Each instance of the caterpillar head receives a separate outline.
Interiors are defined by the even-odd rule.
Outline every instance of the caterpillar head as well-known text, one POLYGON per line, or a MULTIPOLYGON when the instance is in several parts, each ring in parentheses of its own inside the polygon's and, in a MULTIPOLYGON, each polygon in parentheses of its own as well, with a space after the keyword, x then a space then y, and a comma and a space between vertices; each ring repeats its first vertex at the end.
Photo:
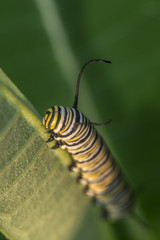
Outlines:
POLYGON ((45 115, 43 119, 43 123, 44 127, 50 130, 54 130, 54 129, 56 126, 58 120, 59 112, 59 108, 58 106, 54 106, 52 107, 47 110, 45 115))

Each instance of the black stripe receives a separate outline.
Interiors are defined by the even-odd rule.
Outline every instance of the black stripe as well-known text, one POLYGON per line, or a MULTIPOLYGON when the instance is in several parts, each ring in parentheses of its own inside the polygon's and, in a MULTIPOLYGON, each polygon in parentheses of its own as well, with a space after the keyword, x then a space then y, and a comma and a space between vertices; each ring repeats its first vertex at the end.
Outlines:
MULTIPOLYGON (((85 127, 83 131, 85 131, 84 134, 80 137, 80 141, 77 142, 73 144, 71 144, 73 143, 69 144, 64 141, 65 145, 68 146, 75 146, 84 141, 85 138, 82 137, 86 134, 85 127)), ((74 127, 71 132, 68 134, 62 136, 62 138, 65 137, 69 136, 71 134, 75 131, 74 127)), ((87 135, 91 132, 89 130, 89 133, 87 135)), ((76 136, 78 134, 77 132, 76 136)), ((67 139, 66 141, 68 141, 67 139)), ((86 124, 86 126, 87 126, 87 125, 86 124)), ((75 137, 75 136, 74 135, 74 137, 75 137)), ((86 135, 86 137, 87 137, 87 136, 86 135)), ((76 141, 77 141, 77 140, 76 139, 76 141)))
MULTIPOLYGON (((45 121, 45 125, 46 127, 46 123, 48 119, 48 118, 51 113, 52 112, 48 111, 45 113, 45 116, 48 115, 45 121)), ((48 126, 49 128, 49 125, 48 126)))
POLYGON ((61 109, 58 105, 58 118, 55 126, 55 130, 58 126, 61 118, 61 109))
POLYGON ((54 118, 55 112, 55 108, 53 107, 55 106, 51 107, 53 112, 52 111, 52 116, 50 120, 48 125, 50 129, 51 125, 51 124, 54 118))
MULTIPOLYGON (((88 129, 86 131, 87 123, 86 125, 87 121, 87 119, 85 123, 84 122, 85 126, 85 127, 82 132, 83 133, 82 136, 79 137, 79 140, 75 140, 77 141, 73 144, 69 146, 75 146, 81 144, 79 143, 83 143, 90 134, 91 130, 91 127, 89 130, 86 136, 85 135, 88 129)), ((82 126, 83 128, 83 123, 82 126)))
MULTIPOLYGON (((63 107, 65 112, 64 114, 64 118, 62 126, 60 130, 58 131, 62 131, 66 124, 67 114, 67 112, 66 107, 63 107)), ((59 135, 60 135, 60 134, 59 133, 59 135)))
MULTIPOLYGON (((77 152, 72 154, 75 156, 78 155, 82 153, 86 154, 89 149, 90 151, 97 139, 97 135, 96 133, 95 138, 92 144, 90 144, 92 145, 87 148, 83 150, 79 151, 77 149, 77 152)), ((80 141, 80 142, 75 145, 70 145, 72 146, 76 146, 77 144, 77 146, 82 143, 84 142, 84 145, 80 146, 83 147, 84 146, 91 136, 90 135, 91 129, 90 129, 86 137, 84 137, 84 139, 80 141)), ((88 145, 90 143, 89 141, 88 145)))
MULTIPOLYGON (((126 185, 125 185, 122 190, 121 190, 113 196, 111 194, 110 197, 112 197, 111 201, 110 199, 109 201, 107 198, 106 203, 104 198, 102 203, 100 199, 99 202, 100 203, 104 205, 104 206, 107 205, 116 205, 115 207, 117 206, 119 209, 119 211, 122 206, 122 209, 125 204, 123 204, 127 202, 123 201, 122 203, 118 203, 119 200, 129 193, 129 187, 126 185)), ((107 195, 108 198, 109 195, 107 195)), ((128 200, 127 201, 128 203, 128 200)))
MULTIPOLYGON (((109 172, 106 171, 106 173, 103 177, 102 179, 101 177, 104 173, 104 172, 100 174, 100 176, 95 180, 96 179, 89 181, 89 185, 91 183, 98 183, 102 181, 104 181, 104 179, 108 178, 111 173, 113 173, 114 169, 115 171, 116 165, 113 161, 111 167, 111 168, 109 172)), ((108 189, 108 186, 107 187, 108 189)))
POLYGON ((121 206, 118 206, 118 209, 120 213, 123 212, 125 211, 123 210, 127 211, 133 206, 134 200, 132 194, 131 196, 131 192, 129 198, 126 202, 125 201, 122 205, 121 203, 121 206))
POLYGON ((118 201, 125 196, 128 192, 127 189, 128 191, 128 187, 126 184, 123 189, 120 191, 114 196, 113 196, 112 200, 111 200, 107 203, 112 204, 118 204, 118 201))
MULTIPOLYGON (((70 109, 72 113, 72 116, 70 124, 66 131, 70 128, 73 122, 74 116, 74 112, 71 107, 70 109)), ((70 133, 65 136, 69 135, 67 136, 69 136, 71 132, 70 133)))
POLYGON ((107 186, 106 190, 105 190, 99 194, 97 195, 107 195, 113 191, 114 191, 115 188, 118 187, 118 186, 120 183, 122 179, 121 173, 119 171, 119 175, 115 178, 117 179, 115 179, 107 186))
MULTIPOLYGON (((76 109, 75 108, 76 114, 76 123, 79 123, 80 121, 80 112, 76 109)), ((83 114, 82 115, 83 117, 83 114)))
POLYGON ((107 162, 109 157, 110 157, 110 151, 107 156, 106 154, 106 157, 104 161, 103 161, 102 160, 104 157, 104 155, 101 160, 100 159, 99 162, 95 163, 94 167, 91 168, 87 170, 83 170, 82 168, 82 172, 85 173, 91 173, 96 171, 100 168, 107 162), (100 165, 95 168, 96 165, 98 165, 100 161, 101 161, 103 162, 101 163, 100 165))
MULTIPOLYGON (((72 118, 70 123, 68 127, 65 131, 68 131, 71 126, 71 125, 73 121, 73 116, 74 114, 72 108, 70 108, 70 109, 72 113, 72 118)), ((62 139, 69 136, 71 133, 75 131, 76 130, 73 130, 68 133, 69 134, 64 135, 58 134, 58 136, 62 138, 62 139)), ((68 113, 69 115, 68 120, 66 124, 66 126, 69 120, 70 114, 71 113, 68 113)))
POLYGON ((81 164, 92 161, 92 159, 93 161, 95 157, 96 159, 96 157, 100 152, 101 151, 104 144, 103 140, 101 137, 100 147, 98 151, 94 156, 93 154, 93 157, 87 160, 82 161, 80 160, 81 161, 75 160, 75 162, 79 162, 77 163, 81 164))

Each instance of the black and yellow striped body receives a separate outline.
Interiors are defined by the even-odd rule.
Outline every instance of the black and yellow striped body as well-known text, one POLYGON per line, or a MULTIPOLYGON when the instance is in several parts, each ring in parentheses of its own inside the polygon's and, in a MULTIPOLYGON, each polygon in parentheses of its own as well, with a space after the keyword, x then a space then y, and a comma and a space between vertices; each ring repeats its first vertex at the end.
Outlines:
POLYGON ((113 159, 108 148, 105 143, 103 139, 99 134, 92 123, 81 112, 74 108, 54 106, 54 107, 48 109, 44 118, 43 121, 44 126, 49 130, 51 134, 51 138, 56 140, 60 147, 64 149, 66 148, 71 155, 75 164, 74 170, 78 170, 81 175, 81 180, 80 182, 87 185, 87 189, 86 193, 91 196, 95 198, 97 203, 103 206, 107 213, 109 219, 118 219, 123 217, 127 213, 131 210, 133 204, 133 200, 132 193, 129 188, 128 185, 122 175, 118 166, 113 159))

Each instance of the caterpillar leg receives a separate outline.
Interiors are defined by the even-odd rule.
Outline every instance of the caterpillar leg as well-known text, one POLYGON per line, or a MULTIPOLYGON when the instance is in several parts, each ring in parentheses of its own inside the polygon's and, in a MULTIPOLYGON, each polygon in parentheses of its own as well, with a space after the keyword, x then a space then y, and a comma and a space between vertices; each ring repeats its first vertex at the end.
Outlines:
POLYGON ((52 134, 50 137, 46 142, 50 142, 54 140, 54 138, 52 134))
POLYGON ((102 207, 101 211, 101 215, 103 219, 107 220, 109 215, 108 211, 102 207))
POLYGON ((52 130, 49 130, 44 133, 52 133, 52 130))
MULTIPOLYGON (((56 146, 55 144, 52 148, 51 146, 51 149, 56 149, 62 146, 63 144, 64 143, 60 141, 56 141, 56 146)), ((51 141, 52 141, 52 140, 51 139, 51 141)))
POLYGON ((61 146, 57 143, 55 143, 57 144, 50 148, 52 149, 56 149, 60 147, 61 146))
POLYGON ((88 184, 84 189, 83 192, 87 195, 91 197, 94 197, 95 195, 94 191, 89 189, 89 188, 88 184))
POLYGON ((95 196, 94 195, 91 199, 91 203, 94 205, 97 205, 97 201, 95 196))
POLYGON ((88 183, 88 181, 80 176, 79 177, 77 180, 78 182, 79 183, 83 185, 87 185, 88 183))
POLYGON ((72 163, 68 168, 69 171, 75 172, 79 172, 79 170, 76 166, 75 162, 73 161, 72 163))

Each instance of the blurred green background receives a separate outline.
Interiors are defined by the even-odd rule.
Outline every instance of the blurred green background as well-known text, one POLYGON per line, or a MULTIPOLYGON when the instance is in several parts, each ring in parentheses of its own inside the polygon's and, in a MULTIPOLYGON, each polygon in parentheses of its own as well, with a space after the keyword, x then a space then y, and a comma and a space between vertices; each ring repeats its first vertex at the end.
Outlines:
MULTIPOLYGON (((93 0, 78 1, 68 0, 59 0, 12 1, 7 0, 1 1, 0 22, 0 66, 31 102, 42 117, 47 108, 54 105, 72 106, 77 75, 80 69, 85 62, 93 58, 100 58, 112 61, 112 65, 98 63, 88 66, 82 78, 80 90, 79 109, 95 122, 106 121, 112 118, 113 122, 110 126, 99 128, 113 153, 122 167, 137 195, 137 205, 140 212, 149 224, 149 230, 153 234, 149 239, 160 239, 160 162, 159 158, 160 108, 160 66, 159 62, 160 48, 160 0, 137 0, 133 1, 103 0, 99 1, 93 0)), ((114 225, 113 229, 116 239, 147 239, 145 233, 137 231, 137 226, 133 222, 129 229, 125 227, 125 220, 114 225)), ((89 223, 91 219, 87 219, 81 227, 81 232, 76 234, 86 239, 90 236, 93 229, 89 223)))

